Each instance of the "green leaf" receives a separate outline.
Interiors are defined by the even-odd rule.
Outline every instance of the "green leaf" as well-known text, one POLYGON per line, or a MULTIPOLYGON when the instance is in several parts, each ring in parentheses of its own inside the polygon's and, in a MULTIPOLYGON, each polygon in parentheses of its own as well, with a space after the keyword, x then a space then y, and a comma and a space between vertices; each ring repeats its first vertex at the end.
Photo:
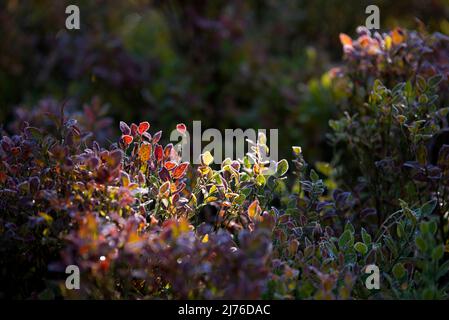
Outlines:
POLYGON ((277 163, 277 166, 275 175, 276 177, 280 177, 282 176, 288 171, 289 167, 288 161, 285 159, 283 159, 277 163))
POLYGON ((437 229, 437 222, 436 224, 435 220, 433 220, 429 222, 429 231, 433 236, 436 233, 437 229))
POLYGON ((443 245, 439 245, 433 249, 432 254, 432 258, 434 261, 438 261, 443 257, 444 253, 444 247, 443 245))
POLYGON ((399 263, 395 264, 392 270, 393 274, 397 280, 401 279, 406 275, 407 271, 402 263, 399 263))
POLYGON ((417 237, 415 240, 416 245, 421 252, 425 252, 427 249, 427 244, 423 238, 421 237, 417 237))
POLYGON ((438 279, 445 275, 449 272, 449 260, 445 262, 438 268, 438 270, 436 274, 436 279, 438 279))
POLYGON ((38 128, 32 127, 26 127, 24 130, 24 131, 29 139, 30 138, 40 141, 43 139, 43 133, 38 128))
POLYGON ((435 290, 432 288, 425 288, 423 291, 422 295, 422 299, 427 300, 433 300, 435 296, 435 290))
POLYGON ((353 235, 351 231, 352 230, 347 230, 343 232, 339 238, 338 243, 339 247, 342 248, 346 247, 346 246, 353 241, 353 235))
POLYGON ((435 199, 426 203, 422 206, 420 211, 422 216, 427 216, 431 215, 436 207, 437 203, 437 200, 435 199))
POLYGON ((252 190, 251 188, 247 187, 240 189, 241 194, 242 194, 246 197, 248 197, 250 194, 252 190))
POLYGON ((363 228, 362 227, 361 232, 362 238, 364 243, 367 245, 371 244, 372 240, 371 235, 363 228))
POLYGON ((430 87, 434 87, 438 86, 440 82, 441 82, 443 78, 442 75, 438 74, 434 76, 433 75, 430 79, 429 77, 428 83, 430 87))
POLYGON ((419 226, 420 230, 422 234, 426 234, 429 233, 430 230, 429 225, 427 222, 421 222, 419 226))
POLYGON ((426 80, 421 76, 419 74, 416 79, 416 81, 417 85, 421 92, 424 92, 427 86, 426 80))
POLYGON ((222 185, 223 183, 221 175, 218 171, 213 177, 215 181, 218 185, 222 185))
POLYGON ((320 172, 326 176, 328 177, 330 176, 332 172, 332 168, 329 163, 325 162, 317 162, 316 161, 315 166, 319 172, 320 172))
POLYGON ((316 172, 315 170, 311 169, 310 174, 310 178, 312 181, 313 182, 317 182, 319 180, 319 176, 316 172))
POLYGON ((345 230, 350 230, 353 235, 355 231, 355 230, 353 225, 349 222, 347 222, 345 226, 345 230))
POLYGON ((248 156, 244 156, 243 161, 244 167, 247 168, 251 168, 251 164, 248 156))
POLYGON ((400 223, 398 223, 396 229, 397 234, 399 238, 403 238, 405 233, 405 231, 403 225, 400 223))
POLYGON ((410 81, 407 81, 405 86, 404 89, 405 92, 407 97, 411 97, 413 93, 413 89, 412 85, 410 81))
POLYGON ((264 176, 261 174, 259 174, 256 178, 256 183, 257 185, 262 187, 263 186, 266 184, 266 180, 264 176))
POLYGON ((355 242, 354 248, 355 250, 363 255, 367 254, 368 248, 365 244, 361 242, 357 242, 356 244, 355 242))
POLYGON ((245 202, 246 196, 242 194, 239 195, 239 196, 234 199, 234 201, 235 203, 240 205, 243 204, 244 200, 245 202))
POLYGON ((421 143, 418 147, 417 152, 417 158, 418 162, 422 165, 426 165, 427 161, 427 151, 426 147, 422 144, 421 143))

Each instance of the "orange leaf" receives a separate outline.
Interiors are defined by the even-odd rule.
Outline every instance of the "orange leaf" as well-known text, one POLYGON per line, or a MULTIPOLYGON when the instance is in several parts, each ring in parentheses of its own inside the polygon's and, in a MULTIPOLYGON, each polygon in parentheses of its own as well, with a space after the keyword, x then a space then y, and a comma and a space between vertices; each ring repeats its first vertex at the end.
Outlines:
POLYGON ((403 31, 399 28, 396 28, 392 31, 391 35, 393 44, 397 45, 398 44, 402 43, 404 40, 404 35, 403 31))
POLYGON ((174 179, 178 179, 184 176, 186 171, 189 164, 188 162, 183 162, 185 163, 181 163, 173 172, 172 176, 174 179))
POLYGON ((143 162, 145 162, 149 160, 151 156, 151 150, 152 152, 151 144, 147 143, 143 143, 140 148, 138 152, 140 160, 143 162))
POLYGON ((348 46, 352 46, 352 39, 347 35, 343 33, 340 33, 339 37, 341 42, 343 46, 348 45, 348 46))
POLYGON ((248 208, 248 214, 250 218, 254 218, 255 216, 260 214, 261 210, 260 205, 259 207, 259 202, 257 199, 253 201, 248 208))
POLYGON ((176 167, 176 163, 172 161, 167 161, 166 163, 165 161, 164 167, 168 170, 170 171, 171 170, 176 167))
POLYGON ((365 48, 366 47, 371 43, 370 38, 369 36, 365 35, 361 37, 358 40, 359 43, 362 48, 365 48))

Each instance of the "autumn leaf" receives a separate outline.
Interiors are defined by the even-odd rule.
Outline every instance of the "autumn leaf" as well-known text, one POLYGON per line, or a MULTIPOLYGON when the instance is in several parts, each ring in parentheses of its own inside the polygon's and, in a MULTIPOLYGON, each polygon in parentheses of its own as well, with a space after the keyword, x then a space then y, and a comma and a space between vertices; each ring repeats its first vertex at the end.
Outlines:
POLYGON ((146 122, 141 122, 138 127, 138 131, 141 135, 145 132, 150 128, 150 124, 149 123, 145 121, 146 122))
POLYGON ((214 158, 213 157, 209 151, 206 151, 205 153, 201 155, 201 159, 204 165, 208 166, 209 165, 213 162, 214 158))
POLYGON ((399 28, 396 28, 392 31, 391 36, 393 44, 397 45, 403 42, 405 38, 404 35, 403 31, 399 28))
POLYGON ((159 189, 159 193, 162 195, 168 196, 168 195, 170 191, 170 183, 169 181, 165 181, 167 182, 163 183, 159 189))
POLYGON ((168 170, 170 171, 171 170, 175 168, 177 164, 175 162, 171 161, 168 161, 164 163, 164 167, 168 170))
POLYGON ((343 46, 352 46, 353 43, 351 38, 347 35, 343 33, 340 33, 339 37, 341 42, 343 46))
POLYGON ((391 48, 392 44, 392 39, 388 34, 384 39, 384 45, 386 50, 389 50, 391 48))
POLYGON ((145 162, 149 160, 151 156, 151 153, 152 149, 151 144, 147 143, 143 143, 140 147, 138 153, 139 157, 142 162, 145 162))
POLYGON ((163 149, 161 145, 157 144, 155 148, 154 153, 155 157, 158 162, 162 160, 163 156, 163 149))
POLYGON ((176 128, 179 133, 184 134, 185 134, 186 130, 186 125, 183 123, 181 123, 177 125, 176 128))
POLYGON ((127 145, 131 144, 132 140, 133 142, 133 137, 130 135, 122 135, 121 140, 122 138, 123 143, 127 146, 127 145))
POLYGON ((182 163, 174 170, 172 175, 174 179, 178 179, 184 176, 189 164, 188 162, 183 162, 185 163, 182 163))
POLYGON ((173 144, 169 143, 171 144, 166 145, 166 147, 164 149, 164 158, 167 159, 170 157, 171 152, 173 148, 173 144))
POLYGON ((261 209, 259 203, 259 202, 257 199, 253 201, 248 208, 248 213, 249 217, 253 219, 255 216, 260 215, 261 209))

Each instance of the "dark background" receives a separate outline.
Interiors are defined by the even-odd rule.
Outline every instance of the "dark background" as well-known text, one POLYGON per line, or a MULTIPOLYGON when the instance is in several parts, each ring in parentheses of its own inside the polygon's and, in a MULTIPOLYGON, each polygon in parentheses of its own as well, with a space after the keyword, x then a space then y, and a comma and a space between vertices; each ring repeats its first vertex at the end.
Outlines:
POLYGON ((97 136, 107 141, 118 136, 118 121, 137 122, 148 120, 155 130, 171 130, 178 122, 185 122, 189 128, 193 120, 201 120, 204 128, 280 128, 280 157, 290 153, 290 145, 303 145, 308 160, 329 159, 331 151, 327 146, 325 135, 328 130, 328 121, 335 112, 326 72, 341 59, 342 51, 338 36, 341 31, 354 36, 356 27, 365 23, 365 8, 371 4, 379 5, 382 31, 396 26, 416 28, 415 18, 421 19, 430 30, 449 34, 449 0, 353 1, 344 0, 284 1, 265 0, 191 1, 172 0, 166 1, 60 1, 2 0, 0 7, 0 123, 9 132, 18 124, 11 119, 32 120, 47 111, 56 112, 64 101, 68 110, 89 122, 97 136), (70 4, 78 5, 81 12, 81 30, 65 30, 65 7, 70 4))

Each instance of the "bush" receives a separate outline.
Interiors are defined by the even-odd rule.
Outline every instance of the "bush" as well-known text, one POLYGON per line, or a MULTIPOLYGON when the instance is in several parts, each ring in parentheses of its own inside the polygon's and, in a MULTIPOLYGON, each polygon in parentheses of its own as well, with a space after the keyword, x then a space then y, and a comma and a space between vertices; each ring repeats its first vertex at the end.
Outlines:
MULTIPOLYGON (((397 29, 388 34, 372 36, 361 28, 357 41, 341 34, 345 52, 345 65, 328 73, 333 95, 339 105, 341 117, 329 122, 333 132, 329 137, 336 152, 331 164, 321 162, 309 167, 299 146, 293 146, 293 161, 279 160, 272 169, 261 159, 261 150, 267 148, 265 135, 260 135, 242 160, 225 159, 219 167, 212 165, 213 157, 209 152, 202 154, 200 166, 183 162, 176 146, 162 143, 162 130, 154 133, 149 122, 119 123, 120 135, 116 142, 107 145, 109 119, 100 111, 105 109, 97 98, 83 108, 84 116, 77 112, 76 104, 49 99, 41 101, 36 112, 28 113, 18 108, 15 122, 8 128, 13 134, 3 133, 0 151, 0 250, 3 258, 0 262, 2 295, 15 298, 166 299, 309 299, 390 299, 394 298, 447 299, 449 265, 448 256, 448 234, 449 144, 447 140, 447 91, 446 38, 440 35, 430 35, 397 29), (81 270, 81 290, 66 290, 64 278, 65 265, 76 264, 81 270), (365 269, 370 263, 379 266, 382 286, 377 290, 367 290, 365 269)), ((176 128, 181 135, 188 129, 179 123, 176 128)))

